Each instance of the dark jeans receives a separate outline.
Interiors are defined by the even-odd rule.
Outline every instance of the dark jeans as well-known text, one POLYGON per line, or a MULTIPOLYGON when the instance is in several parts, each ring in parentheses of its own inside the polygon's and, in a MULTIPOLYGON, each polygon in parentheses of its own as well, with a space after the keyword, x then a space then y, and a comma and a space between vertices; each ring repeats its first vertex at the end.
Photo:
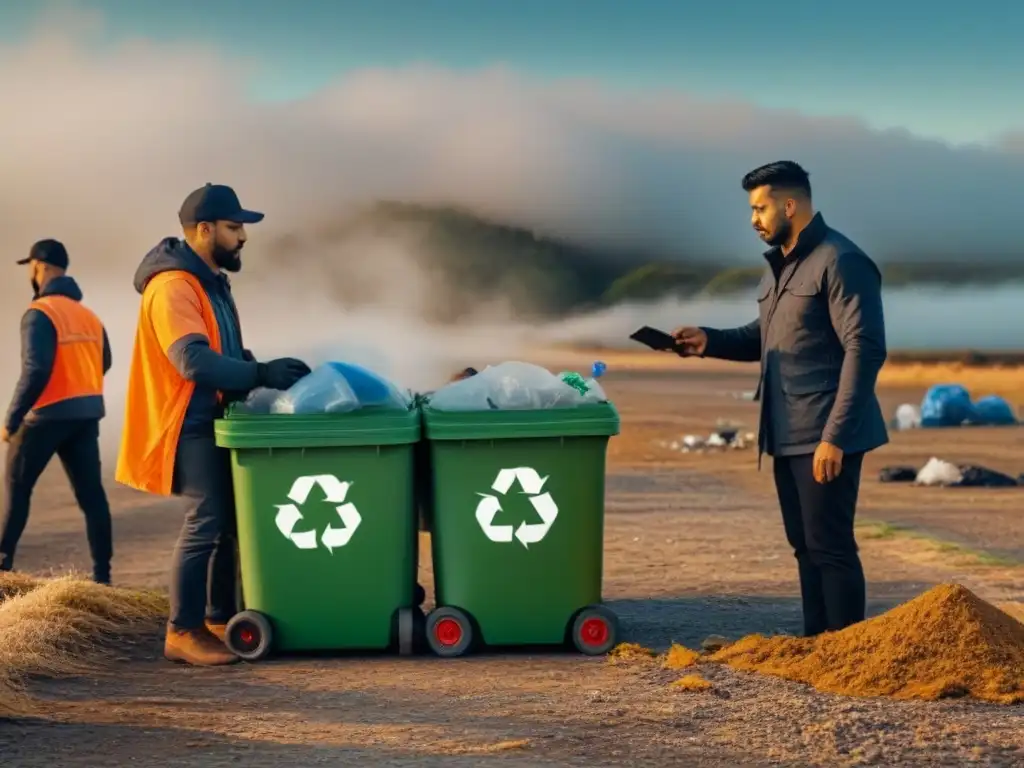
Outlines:
POLYGON ((228 450, 217 447, 212 436, 182 436, 177 449, 174 473, 174 493, 191 501, 184 523, 173 553, 170 589, 170 622, 176 629, 189 630, 203 626, 204 618, 216 623, 224 623, 236 613, 237 555, 236 551, 234 495, 228 450))
POLYGON ((865 578, 854 535, 854 521, 863 457, 863 453, 844 456, 840 476, 830 483, 818 484, 813 477, 813 454, 774 458, 774 474, 786 535, 798 562, 805 635, 812 636, 828 631, 840 630, 865 618, 866 589, 865 578))
POLYGON ((112 552, 112 528, 109 504, 102 484, 99 442, 99 421, 95 419, 53 421, 24 425, 10 440, 7 453, 5 484, 6 503, 0 538, 0 570, 10 570, 13 566, 16 549, 28 521, 31 499, 37 481, 54 455, 58 456, 68 477, 78 504, 85 516, 87 537, 93 562, 94 580, 109 583, 112 552))

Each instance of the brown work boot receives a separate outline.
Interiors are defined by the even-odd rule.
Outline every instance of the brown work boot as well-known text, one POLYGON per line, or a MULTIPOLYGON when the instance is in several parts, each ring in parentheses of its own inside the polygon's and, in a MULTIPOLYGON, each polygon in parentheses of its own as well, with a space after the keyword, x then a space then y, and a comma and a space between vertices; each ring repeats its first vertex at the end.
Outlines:
POLYGON ((167 660, 199 666, 217 666, 235 663, 240 660, 232 653, 205 627, 193 630, 179 630, 168 626, 166 637, 164 655, 167 660))
POLYGON ((225 641, 227 625, 226 623, 216 623, 206 619, 205 626, 208 631, 222 643, 226 642, 225 641))

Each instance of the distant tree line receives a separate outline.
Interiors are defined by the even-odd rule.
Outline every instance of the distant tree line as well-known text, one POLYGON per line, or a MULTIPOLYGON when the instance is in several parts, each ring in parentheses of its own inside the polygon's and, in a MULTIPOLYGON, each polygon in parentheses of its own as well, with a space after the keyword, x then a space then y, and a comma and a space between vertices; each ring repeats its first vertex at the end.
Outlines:
MULTIPOLYGON (((327 243, 370 232, 380 235, 416 231, 417 256, 438 285, 438 300, 427 308, 432 320, 453 323, 470 314, 482 301, 503 300, 515 308, 522 319, 548 319, 625 302, 653 301, 670 297, 727 296, 753 290, 762 275, 761 265, 736 267, 678 258, 655 257, 642 251, 601 250, 538 234, 527 229, 490 221, 455 207, 432 207, 396 202, 380 202, 353 216, 324 225, 316 234, 317 241, 327 243)), ((885 287, 990 285, 1024 280, 1024 258, 1017 263, 970 264, 912 260, 885 263, 881 266, 885 287)), ((373 303, 373 293, 346 279, 346 264, 331 265, 339 298, 348 304, 373 303)), ((285 255, 294 241, 284 237, 277 251, 285 255)))

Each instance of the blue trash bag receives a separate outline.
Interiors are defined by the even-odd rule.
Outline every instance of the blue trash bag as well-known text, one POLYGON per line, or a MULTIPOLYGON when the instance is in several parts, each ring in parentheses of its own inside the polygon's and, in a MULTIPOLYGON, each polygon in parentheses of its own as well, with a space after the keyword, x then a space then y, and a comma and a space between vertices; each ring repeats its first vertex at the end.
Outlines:
POLYGON ((954 427, 962 425, 966 421, 971 421, 974 416, 974 406, 967 390, 962 385, 947 384, 932 386, 924 396, 921 406, 921 427, 954 427))
POLYGON ((999 396, 991 395, 979 399, 973 406, 974 412, 971 423, 986 426, 1005 426, 1018 424, 1013 409, 1006 400, 999 396))

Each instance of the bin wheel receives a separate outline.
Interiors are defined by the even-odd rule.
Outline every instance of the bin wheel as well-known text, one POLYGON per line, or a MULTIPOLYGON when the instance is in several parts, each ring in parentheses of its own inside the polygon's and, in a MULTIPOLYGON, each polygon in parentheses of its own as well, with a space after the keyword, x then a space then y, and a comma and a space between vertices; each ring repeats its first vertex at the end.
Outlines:
POLYGON ((399 608, 397 614, 397 627, 398 651, 401 656, 409 656, 414 654, 416 649, 416 627, 415 614, 419 610, 412 608, 399 608))
POLYGON ((431 612, 426 618, 426 637, 428 645, 435 654, 439 656, 449 658, 461 656, 468 652, 474 642, 474 634, 472 624, 467 614, 457 608, 451 607, 440 607, 431 612))
POLYGON ((241 659, 251 662, 259 661, 268 655, 272 646, 273 634, 271 625, 267 617, 260 613, 253 611, 244 611, 237 614, 228 622, 225 633, 225 642, 229 650, 241 659))
POLYGON ((592 605, 584 608, 575 617, 572 627, 572 641, 577 650, 586 655, 596 656, 605 654, 617 644, 618 632, 618 618, 610 609, 602 605, 592 605))

